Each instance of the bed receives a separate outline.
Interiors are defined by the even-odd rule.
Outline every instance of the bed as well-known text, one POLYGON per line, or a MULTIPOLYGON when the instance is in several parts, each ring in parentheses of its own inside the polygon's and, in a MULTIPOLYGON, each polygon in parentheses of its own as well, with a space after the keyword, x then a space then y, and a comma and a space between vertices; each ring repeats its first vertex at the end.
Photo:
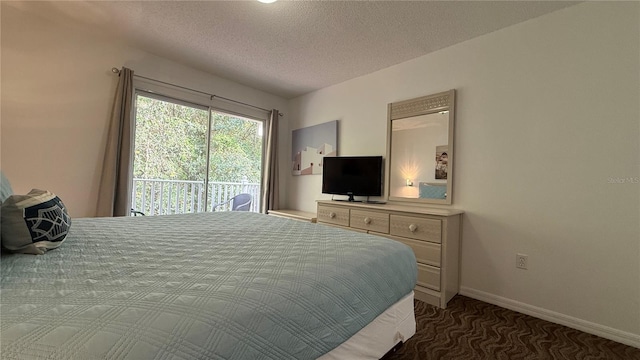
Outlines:
POLYGON ((419 198, 428 199, 446 199, 447 183, 437 183, 419 182, 419 198))
POLYGON ((411 249, 404 244, 379 237, 326 226, 247 212, 210 213, 141 217, 73 219, 69 234, 61 246, 42 255, 13 254, 3 251, 1 258, 0 355, 4 359, 375 359, 415 334, 412 291, 416 283, 416 259, 411 249))

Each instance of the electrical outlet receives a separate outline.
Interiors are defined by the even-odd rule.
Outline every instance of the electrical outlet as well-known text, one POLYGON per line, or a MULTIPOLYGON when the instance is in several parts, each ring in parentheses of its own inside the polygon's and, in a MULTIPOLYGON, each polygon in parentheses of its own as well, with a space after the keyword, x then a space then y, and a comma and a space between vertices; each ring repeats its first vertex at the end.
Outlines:
POLYGON ((524 254, 516 254, 516 268, 525 269, 526 271, 528 264, 528 255, 524 254))

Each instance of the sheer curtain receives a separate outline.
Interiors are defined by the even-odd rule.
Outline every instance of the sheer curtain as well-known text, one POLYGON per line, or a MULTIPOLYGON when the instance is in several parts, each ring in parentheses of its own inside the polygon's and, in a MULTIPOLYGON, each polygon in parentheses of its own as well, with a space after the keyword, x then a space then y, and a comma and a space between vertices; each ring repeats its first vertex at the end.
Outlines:
POLYGON ((261 205, 261 212, 266 214, 268 210, 276 210, 280 207, 278 206, 279 196, 278 165, 278 147, 277 134, 279 115, 279 110, 273 109, 270 114, 269 119, 265 122, 266 145, 266 150, 264 166, 264 171, 262 187, 263 191, 261 205))
POLYGON ((99 190, 96 215, 101 216, 126 216, 130 214, 131 186, 132 142, 133 129, 132 118, 133 86, 133 70, 123 67, 119 74, 119 80, 114 102, 110 125, 99 190))

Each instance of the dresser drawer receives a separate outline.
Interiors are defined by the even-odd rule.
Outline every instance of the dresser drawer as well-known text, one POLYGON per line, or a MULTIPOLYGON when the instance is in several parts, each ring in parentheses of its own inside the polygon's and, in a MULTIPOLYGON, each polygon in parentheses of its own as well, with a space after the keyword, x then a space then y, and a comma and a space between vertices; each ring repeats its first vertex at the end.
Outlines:
POLYGON ((345 208, 328 206, 323 205, 319 205, 318 210, 317 217, 319 222, 323 222, 333 224, 345 226, 349 227, 349 209, 345 208))
POLYGON ((387 237, 394 240, 401 242, 407 245, 412 248, 416 257, 417 262, 430 265, 436 267, 440 267, 441 261, 441 245, 436 243, 428 242, 393 236, 388 235, 387 237))
POLYGON ((350 227, 355 228, 367 230, 382 233, 389 233, 389 214, 377 212, 357 210, 351 210, 350 215, 350 227))
POLYGON ((439 291, 440 289, 440 269, 432 266, 421 264, 417 264, 418 269, 417 280, 417 284, 431 289, 439 291))
POLYGON ((407 216, 391 215, 390 218, 390 234, 419 240, 441 243, 441 220, 407 216))

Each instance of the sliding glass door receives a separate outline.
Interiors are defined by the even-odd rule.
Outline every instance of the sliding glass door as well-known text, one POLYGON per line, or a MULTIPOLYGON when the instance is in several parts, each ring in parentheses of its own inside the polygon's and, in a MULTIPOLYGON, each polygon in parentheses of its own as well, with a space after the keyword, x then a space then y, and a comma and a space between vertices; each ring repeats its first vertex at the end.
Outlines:
POLYGON ((263 149, 262 127, 264 122, 216 112, 208 106, 190 103, 144 91, 137 91, 135 111, 135 149, 134 153, 132 207, 136 214, 155 215, 234 210, 234 196, 241 194, 250 194, 251 203, 241 209, 259 212, 259 207, 263 149))

